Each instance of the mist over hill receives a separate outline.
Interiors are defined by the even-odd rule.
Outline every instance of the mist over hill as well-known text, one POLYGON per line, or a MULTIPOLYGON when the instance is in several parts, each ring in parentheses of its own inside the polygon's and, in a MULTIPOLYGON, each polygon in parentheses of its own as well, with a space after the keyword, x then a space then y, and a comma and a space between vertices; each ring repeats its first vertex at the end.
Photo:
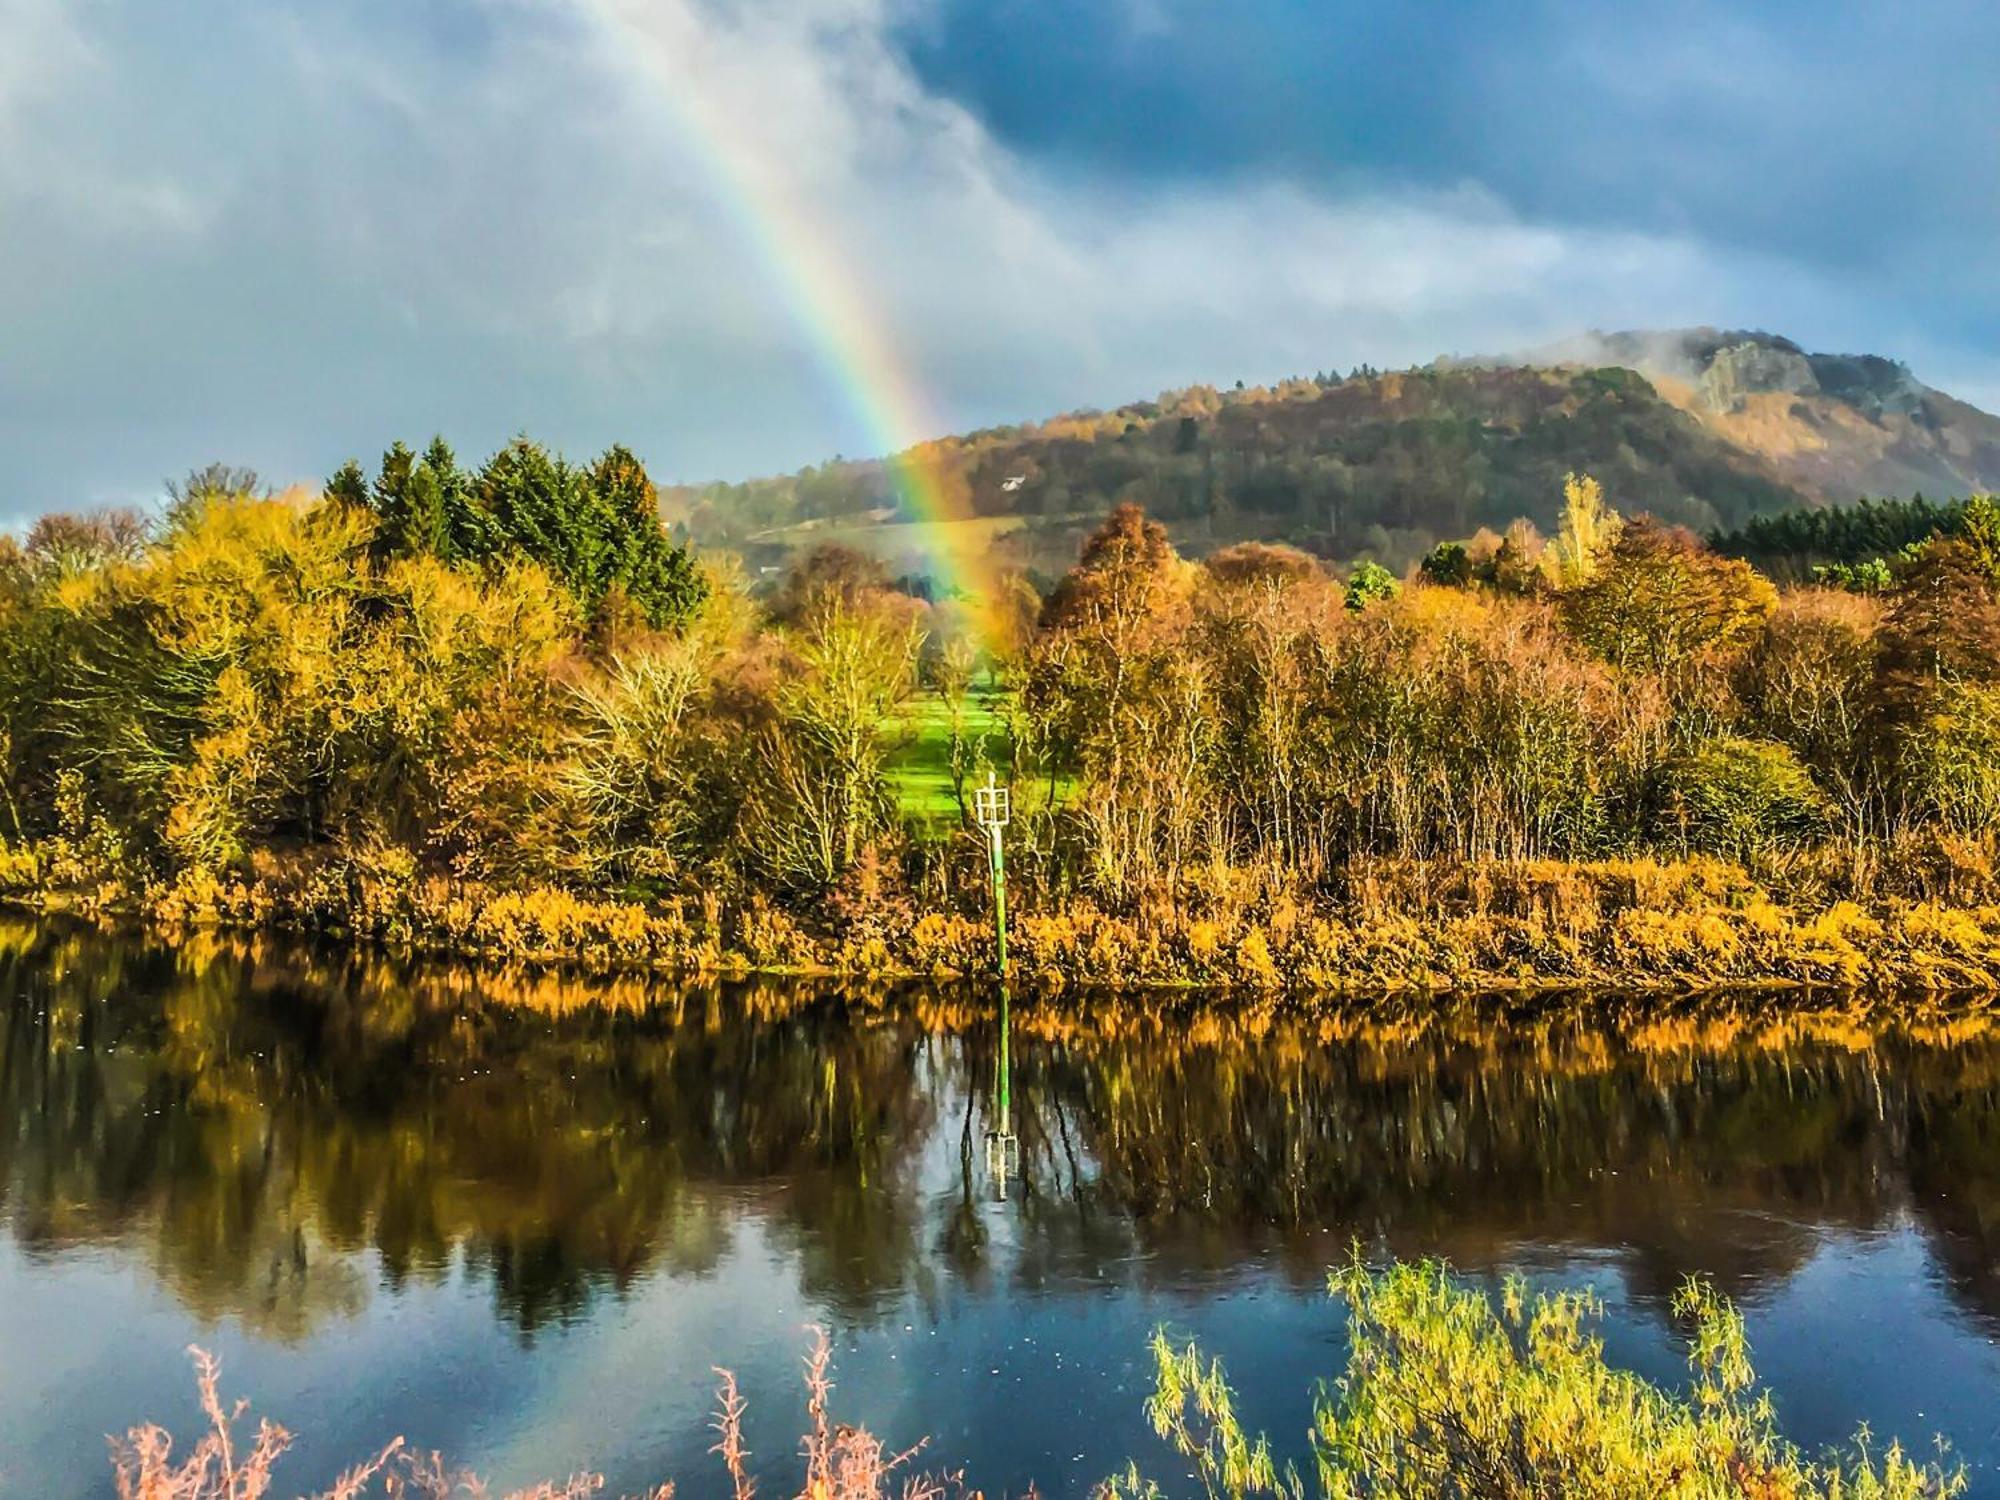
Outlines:
POLYGON ((1527 363, 1616 365, 1642 372, 1662 395, 1739 451, 1769 465, 1809 503, 1840 503, 1871 496, 1957 496, 2000 483, 2000 419, 1918 381, 1904 364, 1880 355, 1809 353, 1790 340, 1767 332, 1696 329, 1590 335, 1530 356, 1527 363))
MULTIPOLYGON (((1879 355, 1811 353, 1777 334, 1706 328, 1590 333, 1516 356, 1444 360, 1402 371, 1326 372, 1265 387, 1191 387, 1103 412, 1085 411, 938 439, 920 452, 965 514, 955 546, 994 549, 1004 561, 1051 573, 1068 564, 1083 533, 1116 503, 1133 499, 1165 522, 1178 545, 1195 554, 1242 539, 1284 540, 1340 560, 1370 555, 1400 568, 1438 542, 1523 517, 1551 525, 1566 471, 1594 474, 1616 506, 1708 532, 1788 509, 1919 492, 1940 499, 2000 486, 2000 419, 1922 383, 1902 364, 1879 355)), ((885 464, 837 460, 796 474, 672 491, 667 504, 701 544, 740 549, 754 566, 777 567, 797 548, 832 539, 875 553, 900 571, 924 572, 938 540, 918 517, 902 513, 885 464)))

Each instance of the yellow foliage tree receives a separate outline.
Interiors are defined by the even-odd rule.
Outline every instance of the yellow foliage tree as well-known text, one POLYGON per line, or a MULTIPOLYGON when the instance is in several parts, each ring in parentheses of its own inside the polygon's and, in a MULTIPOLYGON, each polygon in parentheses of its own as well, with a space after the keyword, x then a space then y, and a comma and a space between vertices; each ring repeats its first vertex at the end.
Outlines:
POLYGON ((1619 516, 1606 504, 1600 483, 1590 476, 1571 473, 1565 476, 1563 513, 1558 536, 1545 555, 1551 581, 1558 588, 1572 588, 1587 583, 1595 575, 1600 559, 1615 545, 1623 525, 1619 516))

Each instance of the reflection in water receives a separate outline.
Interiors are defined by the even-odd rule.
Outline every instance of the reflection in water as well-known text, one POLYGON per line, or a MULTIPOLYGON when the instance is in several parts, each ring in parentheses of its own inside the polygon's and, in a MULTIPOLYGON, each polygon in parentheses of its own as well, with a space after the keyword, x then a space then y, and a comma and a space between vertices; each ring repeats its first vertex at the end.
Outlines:
POLYGON ((1082 1279, 1135 1253, 1156 1278, 1269 1250, 1306 1286, 1322 1274, 1326 1229, 1406 1254, 1440 1249, 1477 1266, 1519 1242, 1627 1247, 1642 1288, 1662 1296, 1689 1270, 1709 1270, 1740 1295, 1787 1274, 1811 1251, 1817 1226, 1877 1227, 1905 1210, 1926 1230, 1968 1308, 2000 1320, 2000 1032, 1982 1023, 1862 1025, 1842 1012, 1782 1020, 1720 1006, 1633 1022, 1602 1006, 1510 1019, 1470 1009, 1421 1024, 1342 1016, 1225 1022, 1039 1005, 1021 1015, 1018 1050, 978 993, 843 996, 794 987, 648 987, 608 1008, 576 1004, 578 980, 496 976, 346 953, 199 940, 175 947, 15 923, 0 928, 0 993, 10 997, 0 1049, 0 1180, 12 1236, 37 1251, 99 1241, 141 1248, 187 1304, 296 1339, 365 1298, 350 1252, 376 1250, 391 1284, 440 1275, 460 1253, 489 1277, 500 1309, 522 1330, 570 1317, 654 1266, 694 1274, 713 1264, 737 1214, 766 1217, 796 1247, 810 1293, 853 1317, 917 1279, 935 1248, 960 1276, 985 1275, 977 1170, 1010 1172, 1021 1225, 1020 1276, 1082 1279), (920 1158, 956 1134, 961 1203, 927 1200, 920 1158), (975 1113, 996 1148, 975 1162, 975 1113))
POLYGON ((1407 1255, 1442 1251, 1469 1269, 1610 1252, 1655 1319, 1681 1276, 1705 1270, 1739 1298, 1770 1295, 1836 1234, 1914 1226, 1965 1322, 2000 1333, 2000 1031, 1984 1012, 1876 1017, 1757 1001, 1638 1012, 1601 1002, 1505 1012, 1492 1002, 1425 1014, 1168 1011, 1114 998, 1022 1004, 975 989, 842 990, 490 972, 284 943, 193 936, 175 944, 0 918, 0 1221, 11 1244, 47 1265, 85 1248, 140 1262, 201 1322, 233 1317, 265 1338, 303 1345, 366 1314, 373 1299, 468 1277, 519 1339, 592 1318, 649 1277, 721 1279, 744 1225, 837 1325, 860 1329, 950 1296, 1208 1287, 1248 1266, 1306 1298, 1346 1239, 1407 1255))
POLYGON ((1009 986, 1003 979, 998 986, 997 1004, 995 1080, 993 1094, 993 1123, 987 1134, 987 1168, 1000 1201, 1006 1201, 1008 1181, 1018 1167, 1018 1139, 1013 1130, 1013 1115, 1011 1099, 1011 995, 1009 986))

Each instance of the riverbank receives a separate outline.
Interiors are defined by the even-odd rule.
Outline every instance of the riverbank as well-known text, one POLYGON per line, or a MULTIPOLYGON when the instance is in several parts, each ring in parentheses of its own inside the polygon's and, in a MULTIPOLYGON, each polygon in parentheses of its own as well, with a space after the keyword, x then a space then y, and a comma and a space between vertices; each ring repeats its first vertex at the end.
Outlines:
MULTIPOLYGON (((1177 892, 1112 911, 1086 897, 1017 905, 1008 934, 1013 977, 1027 987, 1112 989, 1201 988, 1238 992, 1425 993, 1590 988, 1673 993, 1717 987, 1829 987, 1892 992, 2000 989, 2000 904, 1881 894, 1858 900, 1787 898, 1734 863, 1701 858, 1442 865, 1376 859, 1350 867, 1336 891, 1303 892, 1248 871, 1204 872, 1177 892)), ((126 916, 171 928, 272 929, 321 934, 440 954, 694 975, 794 974, 948 979, 991 972, 993 936, 983 912, 922 910, 906 891, 866 882, 804 907, 786 907, 759 893, 633 899, 548 886, 502 888, 420 872, 407 857, 263 863, 259 873, 221 876, 197 869, 170 880, 132 880, 92 873, 67 848, 0 847, 0 898, 31 910, 126 916)))

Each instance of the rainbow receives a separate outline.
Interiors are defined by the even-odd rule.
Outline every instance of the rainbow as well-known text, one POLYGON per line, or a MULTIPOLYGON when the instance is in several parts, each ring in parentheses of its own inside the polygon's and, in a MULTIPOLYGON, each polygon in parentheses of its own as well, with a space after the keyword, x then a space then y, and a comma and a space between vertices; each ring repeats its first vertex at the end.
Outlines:
POLYGON ((674 65, 662 40, 623 15, 630 7, 613 4, 609 22, 631 44, 626 55, 654 77, 661 97, 711 180, 717 199, 814 348, 818 362, 863 426, 869 443, 882 455, 904 511, 918 520, 940 592, 965 596, 983 643, 994 642, 995 606, 1001 597, 984 532, 951 524, 974 518, 960 486, 948 484, 927 447, 945 429, 936 421, 916 379, 835 243, 778 165, 732 128, 728 113, 705 92, 691 69, 674 65))

